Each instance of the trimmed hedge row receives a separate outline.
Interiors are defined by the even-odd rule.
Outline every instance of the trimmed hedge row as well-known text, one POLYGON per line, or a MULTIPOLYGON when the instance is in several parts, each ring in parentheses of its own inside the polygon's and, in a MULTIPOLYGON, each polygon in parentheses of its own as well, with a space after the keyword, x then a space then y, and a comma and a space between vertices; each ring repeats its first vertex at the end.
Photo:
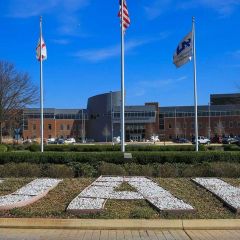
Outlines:
MULTIPOLYGON (((49 145, 45 146, 45 151, 67 152, 113 152, 120 151, 121 149, 120 145, 49 145)), ((146 151, 150 152, 175 151, 195 151, 195 145, 165 145, 167 146, 159 145, 127 145, 126 147, 126 151, 130 152, 141 151, 145 152, 146 151)), ((218 146, 199 145, 199 150, 202 151, 240 151, 240 146, 233 144, 227 144, 218 146)), ((38 145, 32 146, 34 145, 27 147, 27 150, 34 151, 40 151, 40 146, 38 145)))
MULTIPOLYGON (((121 149, 120 145, 46 145, 44 149, 45 151, 58 152, 119 152, 121 149)), ((196 146, 192 145, 172 145, 168 146, 150 145, 127 145, 125 150, 130 152, 137 151, 149 151, 153 152, 158 151, 194 151, 196 146)), ((28 150, 32 152, 36 152, 40 151, 40 145, 34 144, 30 144, 32 145, 7 145, 8 149, 8 151, 11 151, 28 150)), ((201 151, 205 151, 207 150, 206 146, 201 145, 199 146, 201 151)))
POLYGON ((5 145, 0 145, 0 152, 7 152, 8 149, 7 148, 5 145))
POLYGON ((11 163, 0 165, 0 178, 11 177, 45 177, 62 178, 85 177, 97 177, 101 175, 113 175, 138 176, 161 177, 165 178, 170 177, 233 177, 237 178, 240 177, 240 163, 220 162, 193 164, 176 163, 154 164, 142 165, 134 163, 127 163, 119 165, 111 163, 102 162, 97 166, 93 166, 85 163, 57 164, 45 164, 23 163, 11 163))
POLYGON ((238 145, 232 144, 228 144, 230 145, 223 145, 224 151, 240 151, 240 146, 238 145))
POLYGON ((42 153, 38 152, 14 152, 0 153, 0 164, 4 164, 13 162, 16 163, 26 162, 33 163, 44 163, 63 164, 67 164, 73 162, 86 163, 92 165, 97 165, 101 162, 105 162, 117 164, 132 163, 142 164, 143 165, 157 163, 179 163, 192 164, 206 162, 240 162, 240 152, 236 151, 230 152, 219 152, 215 151, 203 152, 176 152, 132 152, 133 159, 124 159, 122 152, 88 152, 84 153, 72 152, 46 152, 42 153))
MULTIPOLYGON (((116 151, 120 151, 121 149, 120 145, 48 145, 45 147, 45 151, 51 151, 72 152, 106 152, 111 151, 115 152, 116 151)), ((137 151, 194 151, 195 147, 196 146, 190 145, 183 145, 175 146, 177 145, 169 146, 149 145, 127 145, 125 150, 130 152, 137 151)), ((200 146, 200 150, 205 151, 205 146, 201 145, 203 146, 200 146)))
MULTIPOLYGON (((45 145, 45 151, 64 152, 120 152, 120 145, 45 145)), ((126 145, 126 151, 130 152, 141 151, 146 152, 144 151, 153 152, 177 151, 195 151, 195 145, 169 145, 165 146, 153 145, 126 145)), ((30 145, 0 145, 0 153, 1 151, 1 146, 5 149, 3 150, 6 151, 6 146, 8 152, 17 151, 21 151, 40 152, 40 145, 34 144, 28 144, 30 145)), ((211 145, 210 146, 206 145, 200 145, 199 148, 200 151, 240 151, 240 146, 234 144, 230 145, 211 145)))

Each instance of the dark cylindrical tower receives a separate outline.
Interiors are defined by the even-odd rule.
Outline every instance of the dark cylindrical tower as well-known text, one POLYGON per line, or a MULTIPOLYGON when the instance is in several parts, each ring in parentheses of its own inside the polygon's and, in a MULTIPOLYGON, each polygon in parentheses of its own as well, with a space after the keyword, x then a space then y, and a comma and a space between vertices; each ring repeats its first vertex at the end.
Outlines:
POLYGON ((96 141, 107 141, 105 140, 111 141, 112 116, 112 109, 117 106, 119 107, 121 103, 121 93, 119 92, 110 92, 108 93, 102 94, 91 97, 88 99, 87 110, 89 118, 87 130, 88 130, 87 138, 92 139, 96 141))

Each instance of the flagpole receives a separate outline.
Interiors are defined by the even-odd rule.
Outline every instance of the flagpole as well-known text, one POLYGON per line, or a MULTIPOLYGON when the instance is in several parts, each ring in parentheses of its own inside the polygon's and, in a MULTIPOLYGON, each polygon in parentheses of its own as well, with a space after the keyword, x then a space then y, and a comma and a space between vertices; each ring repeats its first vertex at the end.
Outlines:
POLYGON ((124 0, 121 0, 121 150, 124 154, 125 150, 125 96, 124 92, 125 94, 124 71, 124 26, 123 22, 124 8, 124 0))
POLYGON ((43 72, 42 55, 42 15, 40 18, 40 104, 41 120, 41 125, 40 129, 41 133, 41 152, 44 152, 44 148, 43 139, 44 135, 43 133, 44 129, 43 120, 43 72))
POLYGON ((192 26, 193 44, 193 57, 194 75, 194 100, 195 118, 195 149, 197 153, 199 149, 198 136, 198 108, 197 85, 197 77, 196 60, 196 49, 195 42, 196 44, 195 37, 195 17, 192 17, 192 26))

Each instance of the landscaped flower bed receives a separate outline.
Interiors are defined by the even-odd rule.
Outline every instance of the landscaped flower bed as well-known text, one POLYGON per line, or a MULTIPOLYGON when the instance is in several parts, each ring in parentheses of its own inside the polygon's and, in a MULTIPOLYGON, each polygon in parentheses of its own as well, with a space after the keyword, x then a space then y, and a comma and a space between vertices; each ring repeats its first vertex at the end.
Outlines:
POLYGON ((28 184, 11 194, 6 195, 0 197, 0 210, 5 210, 25 206, 34 202, 45 196, 49 191, 58 185, 58 183, 62 181, 63 180, 55 179, 51 179, 45 178, 47 179, 38 179, 34 180, 28 184))
POLYGON ((187 204, 183 201, 175 197, 169 192, 159 186, 151 180, 145 177, 99 177, 96 181, 82 191, 70 204, 67 209, 68 211, 80 213, 82 212, 87 213, 102 211, 104 210, 105 200, 111 199, 122 200, 140 200, 145 199, 152 205, 156 208, 161 211, 193 211, 194 209, 191 205, 187 204), (115 189, 124 183, 127 183, 137 190, 136 192, 130 191, 115 191, 115 189))
POLYGON ((140 177, 142 178, 131 180, 130 178, 129 183, 129 184, 136 188, 138 192, 142 194, 147 201, 148 201, 155 207, 161 211, 176 211, 174 212, 183 211, 193 211, 194 209, 191 205, 187 204, 182 200, 178 199, 172 195, 169 191, 167 191, 153 182, 146 178, 140 177))
MULTIPOLYGON (((215 219, 232 218, 239 218, 239 215, 234 212, 224 204, 209 191, 195 183, 189 178, 156 178, 152 179, 153 185, 155 184, 164 190, 168 192, 177 199, 177 202, 181 201, 192 206, 195 211, 181 211, 179 206, 178 211, 159 211, 160 208, 164 209, 164 206, 155 207, 149 202, 144 199, 130 199, 133 197, 140 198, 139 195, 143 198, 142 194, 138 192, 137 188, 124 181, 119 187, 119 181, 115 181, 108 182, 106 178, 102 178, 102 181, 95 181, 91 178, 66 178, 62 181, 44 197, 33 203, 25 206, 7 210, 0 210, 0 217, 20 217, 63 218, 124 218, 131 218, 174 219, 178 218, 191 219, 200 219, 211 218, 215 219), (75 197, 90 185, 93 186, 106 186, 104 187, 114 186, 114 191, 111 195, 112 199, 92 198, 85 198, 81 197, 81 201, 75 197), (74 198, 78 201, 75 203, 80 210, 76 215, 76 211, 65 211, 74 198), (89 213, 84 211, 84 209, 94 209, 98 209, 89 213), (122 199, 120 198, 127 198, 128 200, 122 199)), ((33 180, 32 178, 2 178, 3 182, 0 185, 0 199, 4 196, 9 195, 16 192, 24 186, 25 186, 33 180)), ((222 180, 232 186, 238 188, 240 185, 240 178, 228 178, 222 180)), ((168 208, 171 208, 171 201, 176 207, 177 203, 169 200, 166 194, 164 200, 166 201, 157 203, 163 204, 168 203, 168 208)), ((132 177, 123 179, 137 183, 138 178, 132 177)), ((159 196, 165 192, 158 189, 159 196)), ((152 182, 149 178, 146 182, 152 182)), ((6 204, 10 203, 6 198, 6 204)), ((122 177, 117 180, 123 181, 122 177)), ((16 194, 16 202, 18 197, 16 194)), ((148 188, 150 193, 151 188, 148 188)))
POLYGON ((232 186, 225 182, 217 178, 196 178, 192 180, 212 193, 227 205, 235 211, 239 213, 240 211, 240 188, 239 188, 232 186))

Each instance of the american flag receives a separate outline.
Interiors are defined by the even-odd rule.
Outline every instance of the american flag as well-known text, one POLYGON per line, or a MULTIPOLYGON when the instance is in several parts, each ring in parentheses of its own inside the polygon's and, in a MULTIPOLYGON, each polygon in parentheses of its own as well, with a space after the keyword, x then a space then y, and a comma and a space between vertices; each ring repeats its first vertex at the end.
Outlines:
MULTIPOLYGON (((123 29, 125 33, 126 29, 130 26, 130 19, 127 6, 126 1, 127 0, 123 0, 123 29)), ((120 8, 120 12, 119 10, 118 16, 122 22, 122 17, 121 15, 122 11, 121 6, 122 0, 119 0, 120 8)))

